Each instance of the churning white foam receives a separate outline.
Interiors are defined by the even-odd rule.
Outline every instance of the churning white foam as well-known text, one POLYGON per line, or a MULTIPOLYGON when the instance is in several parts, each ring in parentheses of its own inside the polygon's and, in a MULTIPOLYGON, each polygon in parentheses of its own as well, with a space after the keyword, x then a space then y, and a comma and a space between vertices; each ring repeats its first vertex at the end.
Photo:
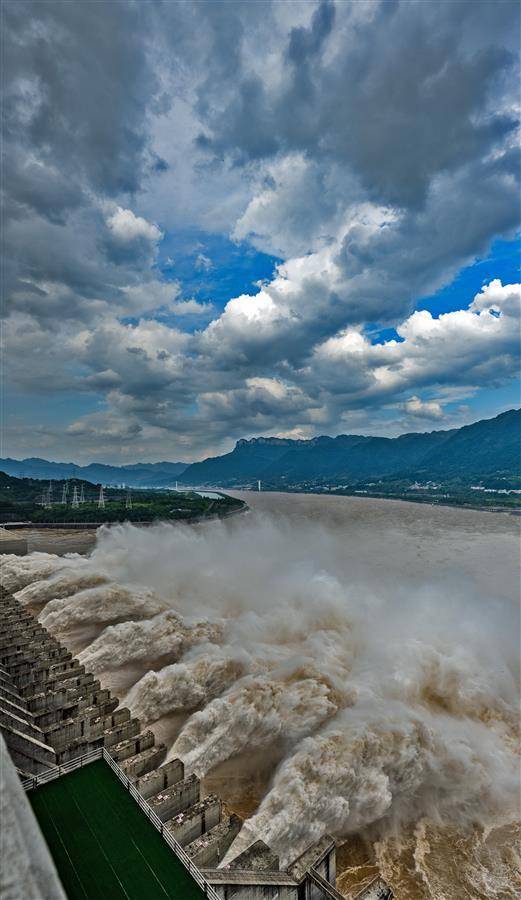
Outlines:
POLYGON ((340 836, 370 828, 383 835, 422 817, 459 826, 514 816, 518 769, 514 745, 518 688, 518 613, 516 600, 484 593, 472 579, 440 578, 422 558, 417 572, 410 572, 387 548, 385 536, 338 532, 315 523, 250 515, 234 523, 212 523, 200 529, 163 525, 141 530, 128 525, 102 531, 91 557, 39 555, 6 558, 7 583, 28 605, 43 605, 39 619, 62 637, 86 624, 94 631, 80 654, 81 663, 107 679, 124 665, 132 665, 133 683, 125 700, 146 724, 173 713, 185 713, 185 721, 169 753, 183 758, 189 771, 205 774, 218 764, 248 750, 276 745, 281 759, 266 796, 233 845, 233 854, 261 836, 285 857, 293 856, 326 830, 340 836))

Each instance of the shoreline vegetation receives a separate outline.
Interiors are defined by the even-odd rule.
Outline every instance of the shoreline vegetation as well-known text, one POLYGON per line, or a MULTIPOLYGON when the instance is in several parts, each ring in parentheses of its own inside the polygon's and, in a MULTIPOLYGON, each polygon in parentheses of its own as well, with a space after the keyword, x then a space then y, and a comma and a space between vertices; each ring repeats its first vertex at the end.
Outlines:
POLYGON ((187 489, 180 490, 136 489, 131 491, 124 488, 104 487, 83 481, 66 481, 44 482, 40 480, 27 478, 19 479, 0 472, 0 523, 9 530, 19 527, 87 529, 99 528, 103 525, 130 522, 137 525, 150 525, 161 521, 195 523, 212 519, 223 518, 243 510, 245 502, 219 491, 212 492, 187 489))
MULTIPOLYGON (((396 500, 434 506, 441 506, 478 511, 497 512, 509 512, 515 515, 521 515, 521 494, 507 492, 503 494, 490 491, 484 498, 485 489, 463 488, 459 491, 443 485, 439 485, 431 490, 413 486, 402 490, 372 490, 368 488, 342 488, 314 486, 306 487, 294 487, 288 486, 284 488, 269 486, 264 487, 263 492, 275 492, 280 491, 293 494, 311 494, 323 496, 341 496, 362 499, 396 500)), ((244 488, 244 490, 253 490, 253 488, 244 488)))

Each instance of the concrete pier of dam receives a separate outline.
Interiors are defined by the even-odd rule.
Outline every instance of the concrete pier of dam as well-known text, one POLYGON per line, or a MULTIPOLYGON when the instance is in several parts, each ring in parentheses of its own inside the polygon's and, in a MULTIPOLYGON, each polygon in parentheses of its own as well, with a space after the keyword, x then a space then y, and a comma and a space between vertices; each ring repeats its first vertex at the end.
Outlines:
MULTIPOLYGON (((7 591, 0 589, 0 728, 14 767, 23 780, 37 777, 59 767, 85 757, 91 751, 104 749, 158 820, 162 831, 178 843, 198 874, 213 890, 216 897, 228 900, 345 900, 336 888, 336 848, 334 839, 326 834, 284 868, 280 867, 278 855, 262 841, 255 842, 223 868, 218 867, 242 827, 242 822, 214 793, 202 798, 199 777, 186 771, 180 759, 165 761, 167 747, 156 743, 153 731, 141 729, 141 722, 106 689, 7 591)), ((392 891, 380 877, 356 895, 356 900, 392 900, 392 891)), ((29 843, 34 842, 41 861, 45 846, 33 836, 38 834, 38 824, 33 818, 32 828, 27 830, 29 843)), ((24 881, 21 875, 19 887, 9 895, 15 900, 25 900, 24 881)), ((49 896, 43 884, 33 895, 36 900, 49 896)), ((39 865, 54 874, 54 864, 50 858, 39 865)), ((25 818, 32 816, 28 806, 23 812, 25 818)))

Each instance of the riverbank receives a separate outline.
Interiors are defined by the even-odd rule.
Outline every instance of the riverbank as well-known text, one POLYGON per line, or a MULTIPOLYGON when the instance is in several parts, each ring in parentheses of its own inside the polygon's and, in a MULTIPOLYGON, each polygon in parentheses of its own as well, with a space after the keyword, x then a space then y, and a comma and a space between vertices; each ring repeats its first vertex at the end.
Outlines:
POLYGON ((160 518, 153 520, 136 520, 122 519, 117 521, 83 522, 32 522, 28 521, 9 523, 11 522, 0 523, 0 528, 9 531, 18 531, 30 528, 41 530, 80 530, 89 531, 96 530, 101 527, 129 523, 137 527, 149 527, 162 522, 169 524, 194 524, 217 519, 223 519, 244 512, 248 506, 245 502, 239 507, 217 513, 194 516, 189 518, 167 519, 160 518))
MULTIPOLYGON (((99 529, 103 527, 108 528, 126 523, 122 522, 82 523, 41 523, 34 524, 28 523, 9 523, 5 528, 7 532, 14 532, 13 537, 16 541, 24 541, 27 548, 27 553, 38 552, 50 553, 63 556, 69 553, 85 554, 90 552, 94 547, 99 529)), ((246 501, 241 500, 241 506, 225 511, 219 515, 215 514, 183 520, 163 520, 159 519, 154 522, 133 522, 128 524, 141 528, 145 527, 149 528, 157 524, 186 525, 194 526, 221 519, 228 519, 248 511, 249 507, 246 501)))

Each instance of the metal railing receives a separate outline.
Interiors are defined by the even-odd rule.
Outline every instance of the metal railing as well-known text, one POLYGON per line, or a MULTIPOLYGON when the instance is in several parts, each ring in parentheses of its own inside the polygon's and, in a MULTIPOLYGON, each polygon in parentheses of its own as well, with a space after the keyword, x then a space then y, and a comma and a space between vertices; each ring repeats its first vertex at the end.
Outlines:
POLYGON ((22 786, 26 792, 52 781, 87 764, 103 757, 103 748, 97 748, 81 756, 60 765, 52 766, 40 775, 30 777, 22 780, 22 786))
POLYGON ((51 768, 40 775, 28 778, 22 781, 23 788, 27 792, 47 783, 99 759, 103 759, 110 767, 135 801, 195 881, 210 900, 222 900, 217 892, 204 877, 199 869, 193 862, 183 848, 164 825, 157 815, 104 747, 95 749, 66 763, 51 768))

